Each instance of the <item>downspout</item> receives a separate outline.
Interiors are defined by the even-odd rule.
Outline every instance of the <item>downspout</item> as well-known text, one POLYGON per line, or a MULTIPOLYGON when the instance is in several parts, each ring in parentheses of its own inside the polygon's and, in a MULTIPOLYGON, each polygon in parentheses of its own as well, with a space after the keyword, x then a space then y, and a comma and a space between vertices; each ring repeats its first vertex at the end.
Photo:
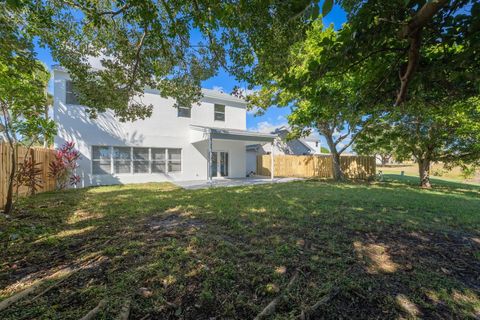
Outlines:
POLYGON ((273 140, 271 144, 271 153, 270 151, 271 158, 270 156, 271 164, 270 166, 271 170, 271 180, 274 180, 274 154, 275 140, 273 140))
POLYGON ((207 180, 208 184, 212 184, 212 174, 211 170, 212 156, 212 141, 211 128, 207 129, 208 139, 208 146, 207 165, 207 180))

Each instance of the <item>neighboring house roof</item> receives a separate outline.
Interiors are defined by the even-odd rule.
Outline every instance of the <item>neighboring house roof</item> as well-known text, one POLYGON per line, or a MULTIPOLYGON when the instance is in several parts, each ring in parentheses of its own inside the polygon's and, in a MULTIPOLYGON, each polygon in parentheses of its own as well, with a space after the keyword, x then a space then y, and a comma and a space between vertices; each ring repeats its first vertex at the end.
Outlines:
MULTIPOLYGON (((309 150, 312 152, 316 151, 313 147, 308 144, 307 141, 310 142, 318 142, 321 140, 320 139, 313 136, 310 136, 302 138, 294 139, 299 142, 309 150)), ((283 126, 279 128, 278 128, 271 133, 277 134, 282 138, 286 136, 290 131, 287 127, 283 126)))
POLYGON ((315 152, 315 149, 308 144, 307 141, 312 141, 316 142, 319 140, 312 140, 300 139, 296 139, 311 151, 314 152, 315 152))

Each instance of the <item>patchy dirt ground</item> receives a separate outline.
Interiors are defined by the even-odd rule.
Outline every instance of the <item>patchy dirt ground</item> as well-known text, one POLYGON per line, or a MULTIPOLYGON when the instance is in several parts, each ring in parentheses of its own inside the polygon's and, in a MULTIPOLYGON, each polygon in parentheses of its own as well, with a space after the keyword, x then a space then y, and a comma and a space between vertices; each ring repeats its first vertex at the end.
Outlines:
POLYGON ((377 185, 345 184, 305 181, 286 184, 209 190, 184 191, 167 184, 155 184, 87 189, 73 192, 45 194, 23 200, 13 218, 0 220, 3 251, 0 267, 0 319, 79 319, 94 310, 98 319, 117 319, 126 313, 132 319, 252 319, 277 301, 268 319, 475 319, 480 317, 480 189, 460 184, 442 186, 431 192, 393 181, 377 185), (10 304, 12 298, 25 290, 31 290, 24 297, 10 304))

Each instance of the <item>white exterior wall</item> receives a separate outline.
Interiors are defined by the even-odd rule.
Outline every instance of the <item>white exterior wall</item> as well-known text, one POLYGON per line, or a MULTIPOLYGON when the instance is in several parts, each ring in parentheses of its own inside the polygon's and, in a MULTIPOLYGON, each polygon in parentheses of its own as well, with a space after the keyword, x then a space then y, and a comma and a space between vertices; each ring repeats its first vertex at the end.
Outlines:
POLYGON ((321 142, 319 141, 315 141, 303 140, 303 142, 307 144, 314 150, 313 154, 320 154, 321 152, 321 142))
POLYGON ((257 173, 257 151, 252 150, 248 150, 246 153, 246 169, 247 173, 248 173, 252 172, 257 173))
MULTIPOLYGON (((122 123, 115 118, 112 111, 99 114, 97 119, 90 119, 84 107, 65 104, 65 93, 66 80, 70 78, 66 72, 54 70, 54 118, 58 127, 58 132, 54 142, 56 147, 60 146, 67 141, 73 141, 81 154, 78 171, 81 176, 85 186, 105 184, 149 182, 175 180, 207 180, 207 142, 203 141, 191 144, 190 140, 191 132, 190 125, 197 125, 213 127, 246 130, 246 110, 243 104, 204 97, 199 105, 193 105, 190 118, 177 117, 177 109, 173 107, 174 99, 164 99, 154 92, 146 92, 142 99, 144 103, 154 105, 152 116, 144 120, 122 123), (182 171, 163 174, 158 173, 130 174, 92 175, 91 147, 95 145, 171 148, 182 148, 182 171), (225 121, 214 121, 214 103, 225 104, 225 121)), ((226 140, 213 140, 213 151, 229 151, 229 177, 245 177, 246 169, 246 159, 245 142, 226 140)))

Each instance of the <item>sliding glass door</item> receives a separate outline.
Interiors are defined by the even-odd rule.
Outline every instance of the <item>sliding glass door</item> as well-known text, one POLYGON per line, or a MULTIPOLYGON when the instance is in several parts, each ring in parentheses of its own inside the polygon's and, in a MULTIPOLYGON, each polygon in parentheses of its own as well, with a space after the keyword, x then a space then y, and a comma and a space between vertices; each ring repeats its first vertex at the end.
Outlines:
POLYGON ((212 158, 211 169, 212 177, 228 177, 229 163, 229 157, 228 152, 219 151, 216 151, 212 152, 212 158))

